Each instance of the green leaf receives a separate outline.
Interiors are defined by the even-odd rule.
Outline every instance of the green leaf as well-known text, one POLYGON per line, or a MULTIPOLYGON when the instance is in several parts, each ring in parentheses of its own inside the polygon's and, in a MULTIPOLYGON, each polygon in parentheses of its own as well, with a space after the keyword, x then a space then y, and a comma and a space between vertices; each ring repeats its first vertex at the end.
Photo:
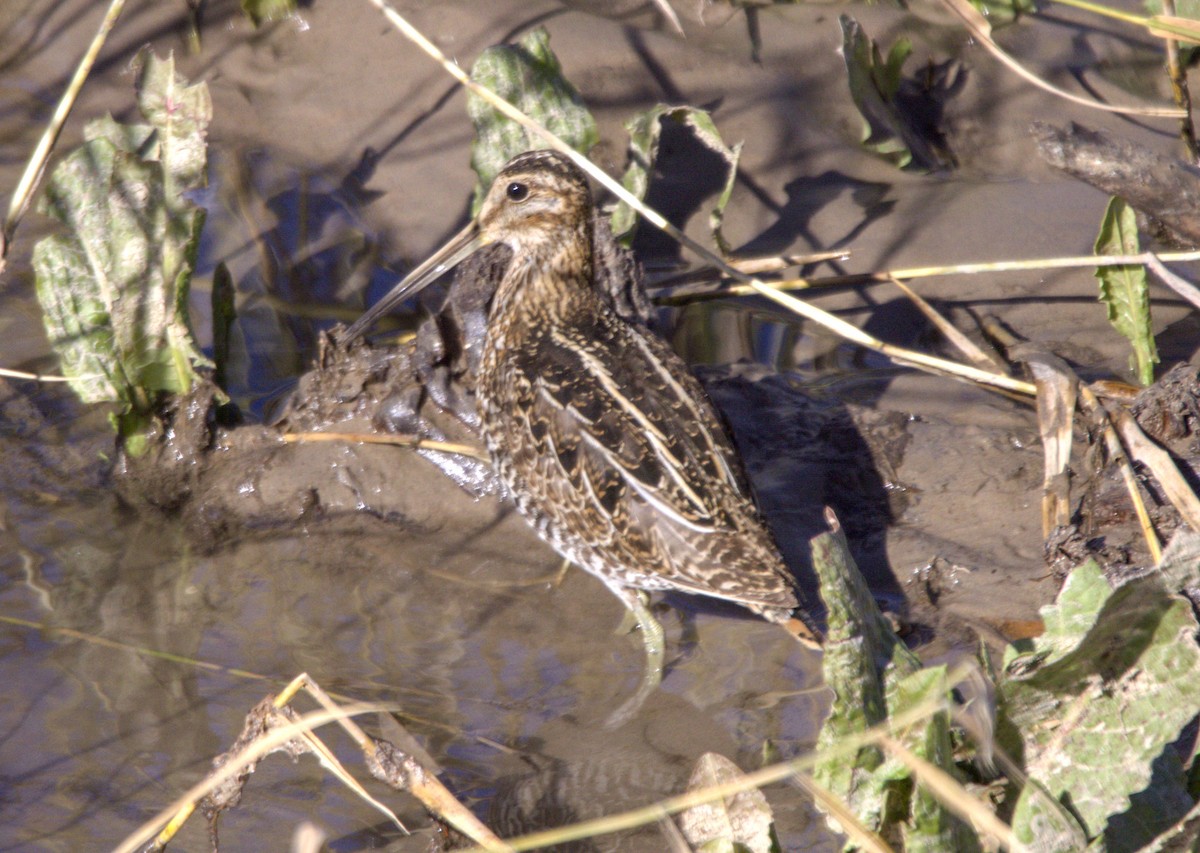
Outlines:
MULTIPOLYGON (((672 106, 659 104, 629 120, 625 125, 630 138, 629 164, 622 178, 623 187, 640 200, 645 199, 659 146, 663 120, 674 121, 687 127, 703 145, 720 156, 728 166, 727 178, 710 216, 710 226, 719 249, 727 255, 728 247, 721 232, 724 209, 731 195, 736 176, 741 144, 730 147, 724 142, 708 111, 686 106, 672 106)), ((631 241, 637 224, 637 214, 622 201, 615 209, 611 218, 611 225, 614 235, 626 245, 631 241)))
POLYGON ((295 0, 242 0, 241 7, 244 13, 256 27, 260 26, 265 22, 284 19, 297 13, 297 5, 295 0))
MULTIPOLYGON (((1173 16, 1193 20, 1200 20, 1200 0, 1175 0, 1173 16)), ((1162 0, 1145 0, 1143 6, 1150 15, 1159 15, 1164 14, 1164 10, 1162 0)))
POLYGON ((236 290, 231 273, 224 262, 219 262, 213 272, 211 301, 214 373, 213 380, 217 387, 227 391, 228 385, 228 368, 231 356, 231 342, 233 327, 236 320, 236 290))
MULTIPOLYGON (((1131 367, 1143 385, 1152 384, 1154 377, 1154 366, 1159 360, 1151 325, 1148 279, 1143 265, 1132 264, 1116 266, 1097 267, 1095 275, 1099 282, 1100 299, 1106 306, 1110 323, 1132 343, 1131 367)), ((1095 245, 1096 255, 1124 255, 1140 253, 1136 219, 1133 209, 1118 197, 1112 197, 1109 202, 1095 245)))
MULTIPOLYGON (((471 79, 518 108, 577 150, 585 154, 599 141, 595 121, 578 92, 563 76, 561 66, 549 45, 549 36, 544 28, 536 28, 515 44, 494 46, 483 51, 471 69, 471 79)), ((481 97, 468 93, 467 110, 476 130, 472 150, 472 167, 478 176, 472 210, 476 213, 497 172, 513 157, 528 150, 546 147, 543 141, 497 111, 481 97)))
MULTIPOLYGON (((909 780, 909 770, 896 761, 897 771, 908 785, 913 786, 907 819, 902 828, 907 853, 954 851, 961 853, 979 850, 977 838, 973 831, 945 808, 937 797, 924 787, 909 780)), ((950 689, 945 665, 919 670, 899 679, 892 678, 887 694, 889 716, 895 716, 914 709, 927 702, 935 702, 945 699, 950 689)), ((948 716, 944 712, 933 715, 924 725, 911 727, 900 735, 901 742, 915 754, 934 765, 955 774, 954 759, 948 716)))
POLYGON ((903 38, 897 40, 888 51, 886 61, 881 55, 879 48, 865 33, 856 20, 843 14, 839 19, 843 34, 843 58, 847 69, 850 92, 855 105, 863 119, 861 141, 864 147, 888 159, 900 168, 915 165, 924 169, 934 169, 954 161, 947 153, 935 149, 909 112, 901 108, 897 96, 903 79, 902 68, 912 51, 911 43, 903 38))
POLYGON ((861 142, 867 148, 891 160, 901 169, 913 161, 913 152, 909 143, 910 132, 905 121, 896 108, 893 99, 899 88, 903 64, 911 53, 911 43, 902 37, 889 50, 887 60, 882 59, 879 48, 865 33, 855 20, 843 14, 839 19, 843 33, 843 58, 847 69, 849 86, 852 98, 863 119, 861 142))
MULTIPOLYGON (((1005 716, 1015 727, 1031 783, 1020 793, 1012 826, 1019 840, 1041 850, 1078 850, 1081 832, 1094 839, 1104 833, 1110 821, 1143 801, 1153 809, 1186 809, 1183 774, 1158 763, 1184 726, 1200 712, 1200 647, 1196 642, 1197 625, 1189 601, 1173 594, 1165 580, 1172 576, 1166 570, 1138 577, 1112 589, 1093 561, 1074 570, 1054 604, 1042 609, 1047 633, 1031 643, 1028 653, 1010 658, 1000 685, 1005 716)), ((1108 849, 1130 849, 1150 840, 1157 828, 1138 820, 1119 821, 1124 838, 1108 839, 1108 849), (1141 825, 1145 838, 1128 838, 1134 825, 1141 825)), ((1171 814, 1158 816, 1169 823, 1171 814)))
MULTIPOLYGON (((40 209, 67 226, 67 232, 40 241, 32 256, 47 333, 73 389, 84 402, 119 402, 125 412, 148 413, 161 393, 186 393, 197 379, 196 368, 210 365, 196 347, 187 322, 187 294, 205 213, 185 198, 183 193, 205 185, 205 135, 212 108, 204 85, 187 87, 175 73, 173 61, 145 53, 139 57, 138 105, 150 125, 120 125, 109 117, 91 122, 85 129, 85 144, 66 157, 49 178, 40 209)), ((141 424, 142 418, 119 419, 122 425, 141 424)))
MULTIPOLYGON (((931 700, 941 702, 950 691, 944 667, 922 669, 917 658, 899 641, 878 609, 850 555, 841 532, 819 534, 812 542, 813 563, 828 612, 828 627, 823 664, 825 680, 835 696, 829 714, 818 738, 817 752, 931 700)), ((897 760, 885 760, 879 748, 863 747, 851 761, 843 757, 823 760, 813 768, 813 778, 851 807, 866 827, 886 838, 902 832, 907 850, 970 851, 979 849, 975 834, 947 812, 933 796, 915 784, 907 767, 897 760)), ((948 721, 944 712, 937 712, 923 722, 909 727, 900 737, 906 747, 947 772, 954 772, 948 721)))
MULTIPOLYGON (((714 802, 692 807, 678 815, 677 820, 680 830, 691 846, 700 850, 724 853, 728 851, 744 851, 748 853, 771 853, 775 848, 773 833, 773 815, 764 794, 759 789, 750 789, 714 802)), ((732 761, 716 753, 705 753, 695 763, 687 788, 690 793, 741 779, 744 775, 732 761)))
POLYGON ((755 853, 751 848, 724 838, 719 839, 714 839, 696 848, 697 853, 755 853))
POLYGON ((1031 0, 970 0, 971 4, 987 18, 989 24, 993 27, 1001 27, 1013 23, 1023 14, 1031 14, 1036 11, 1036 4, 1031 0))

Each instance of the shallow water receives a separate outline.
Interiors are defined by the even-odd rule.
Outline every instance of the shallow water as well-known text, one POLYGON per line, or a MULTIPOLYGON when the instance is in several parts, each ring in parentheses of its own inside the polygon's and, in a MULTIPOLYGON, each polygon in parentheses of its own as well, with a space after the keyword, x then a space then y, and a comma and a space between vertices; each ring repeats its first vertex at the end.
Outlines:
MULTIPOLYGON (((0 386, 0 615, 0 772, 0 850, 109 848, 203 775, 212 756, 229 747, 251 705, 302 670, 338 694, 394 705, 464 800, 508 833, 639 806, 680 790, 697 755, 712 749, 754 768, 766 743, 788 756, 812 745, 825 701, 817 660, 770 627, 733 609, 674 595, 658 613, 668 633, 668 677, 635 720, 615 733, 599 725, 636 687, 642 656, 636 637, 615 635, 622 608, 599 584, 577 569, 558 579, 558 559, 501 506, 472 501, 449 485, 427 497, 432 511, 416 526, 366 516, 249 535, 228 543, 192 543, 169 518, 131 516, 113 498, 101 457, 111 449, 102 413, 83 414, 57 387, 0 386)), ((748 252, 852 248, 838 271, 1088 252, 1106 200, 1038 163, 1023 130, 1034 117, 1106 127, 1168 152, 1173 144, 1170 124, 1123 120, 1056 101, 1005 74, 979 49, 964 49, 965 84, 946 106, 946 129, 962 168, 942 176, 901 173, 857 148, 859 124, 845 91, 836 15, 846 8, 881 42, 909 33, 921 60, 963 50, 964 35, 931 12, 811 5, 761 10, 762 58, 755 63, 742 13, 695 21, 681 5, 689 38, 675 38, 642 12, 627 21, 588 15, 586 3, 400 3, 422 30, 461 61, 538 21, 547 25, 560 60, 602 123, 598 162, 613 170, 623 159, 622 120, 661 99, 709 105, 727 141, 746 141, 725 234, 748 252)), ((253 33, 231 2, 206 4, 203 53, 187 57, 179 4, 132 4, 105 49, 60 145, 75 145, 86 118, 130 112, 128 60, 144 42, 177 52, 184 74, 208 81, 215 101, 209 217, 194 300, 202 338, 212 266, 228 262, 240 291, 235 398, 258 414, 308 362, 317 327, 353 311, 462 222, 472 182, 463 96, 363 3, 314 0, 302 17, 253 33)), ((698 304, 672 313, 675 345, 693 362, 720 366, 748 358, 781 373, 728 403, 767 514, 801 577, 814 513, 825 500, 849 502, 862 566, 881 597, 945 643, 1033 614, 1054 593, 1042 563, 1039 512, 1041 453, 1030 409, 952 381, 898 371, 753 299, 698 304), (806 432, 850 418, 859 440, 805 456, 806 432), (798 388, 824 408, 797 403, 798 388)), ((21 0, 0 7, 0 186, 11 187, 100 11, 88 1, 21 0)), ((945 308, 994 312, 1025 336, 1051 344, 1095 375, 1125 371, 1125 345, 1106 325, 1089 270, 926 280, 918 288, 945 308)), ((251 780, 241 806, 221 820, 223 850, 281 849, 299 821, 313 819, 332 836, 331 849, 424 849, 424 840, 398 841, 381 818, 304 759, 295 765, 276 755, 251 780)), ((1076 71, 1112 99, 1129 99, 1100 73, 1146 56, 1142 43, 1071 25, 1066 14, 999 35, 1027 62, 1068 88, 1076 71)), ((52 370, 31 292, 27 257, 45 224, 32 215, 19 231, 2 292, 0 365, 52 370)), ((895 292, 881 287, 814 293, 817 303, 897 344, 936 346, 927 326, 895 292)), ((784 786, 768 790, 785 850, 834 848, 803 796, 784 786)), ((1154 303, 1166 361, 1192 356, 1196 328, 1165 291, 1154 303)), ((663 850, 655 827, 590 849, 663 850)), ((414 828, 427 824, 414 802, 369 785, 414 828)), ((704 199, 680 205, 690 234, 706 240, 704 199)), ((194 818, 175 849, 206 849, 205 827, 194 818)), ((675 250, 644 234, 640 248, 669 261, 675 250)), ((352 473, 356 455, 394 449, 345 450, 333 463, 352 473)), ((357 769, 352 747, 333 734, 337 754, 357 769)))

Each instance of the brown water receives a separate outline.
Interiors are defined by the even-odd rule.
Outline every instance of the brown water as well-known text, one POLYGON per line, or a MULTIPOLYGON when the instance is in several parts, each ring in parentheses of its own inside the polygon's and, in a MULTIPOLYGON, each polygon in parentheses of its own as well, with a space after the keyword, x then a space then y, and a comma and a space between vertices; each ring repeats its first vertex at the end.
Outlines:
MULTIPOLYGON (((195 781, 239 733, 244 713, 280 683, 305 670, 331 691, 397 705, 460 796, 506 833, 609 813, 678 792, 698 754, 716 750, 753 769, 766 741, 785 756, 805 750, 815 738, 823 703, 818 662, 767 625, 728 609, 674 596, 659 614, 669 634, 665 685, 627 727, 606 733, 599 723, 635 689, 642 661, 637 638, 615 635, 621 608, 599 584, 575 569, 555 583, 558 560, 500 506, 472 502, 447 483, 428 494, 429 513, 417 527, 369 517, 345 525, 308 520, 227 543, 191 543, 169 519, 131 517, 112 497, 101 456, 111 450, 102 413, 84 413, 57 387, 0 386, 0 616, 81 632, 52 635, 13 621, 0 626, 0 850, 107 849, 195 781), (204 662, 149 657, 137 648, 204 662)), ((749 252, 852 248, 842 271, 1089 252, 1105 198, 1041 166, 1024 131, 1033 118, 1106 127, 1167 152, 1174 148, 1170 123, 1122 119, 1057 101, 1008 75, 939 13, 814 4, 759 11, 763 55, 754 63, 744 15, 706 6, 707 25, 686 17, 687 40, 671 35, 643 11, 626 20, 589 15, 586 3, 400 3, 425 33, 465 64, 484 47, 544 23, 566 71, 601 119, 601 165, 622 163, 624 118, 661 99, 710 106, 726 140, 746 142, 725 234, 749 252), (945 109, 945 128, 961 169, 941 176, 901 173, 857 148, 859 121, 846 95, 836 15, 846 8, 883 44, 904 32, 916 40, 916 62, 960 55, 967 77, 945 109)), ((462 220, 472 182, 463 95, 363 2, 316 0, 295 20, 254 33, 229 1, 206 4, 203 53, 187 57, 181 3, 132 3, 106 47, 61 142, 76 144, 84 120, 107 112, 130 118, 128 60, 144 42, 178 53, 183 73, 208 82, 214 98, 211 210, 194 301, 202 337, 212 265, 228 262, 239 287, 240 336, 234 395, 256 412, 306 365, 317 321, 278 311, 280 303, 359 305, 365 287, 374 295, 462 220)), ((678 313, 675 342, 692 361, 721 365, 749 357, 786 373, 754 386, 763 397, 716 396, 732 407, 763 504, 800 576, 813 510, 824 500, 877 501, 859 520, 858 555, 881 596, 944 642, 1032 615, 1055 592, 1042 565, 1039 508, 1041 453, 1030 409, 951 381, 896 371, 752 299, 691 306, 678 313), (804 454, 807 428, 849 418, 860 437, 814 459, 804 454), (791 394, 800 385, 824 402, 817 416, 791 394)), ((86 0, 11 0, 0 7, 0 187, 11 187, 102 11, 86 0)), ((1050 344, 1095 376, 1125 371, 1125 345, 1106 325, 1090 270, 922 280, 919 290, 945 307, 996 313, 1023 335, 1050 344)), ((297 823, 310 818, 329 831, 335 851, 379 847, 392 837, 379 816, 328 780, 313 762, 271 758, 250 781, 242 806, 221 821, 223 850, 282 849, 297 823)), ((1061 11, 1000 35, 1032 67, 1062 86, 1086 85, 1125 102, 1104 69, 1153 65, 1147 45, 1061 11)), ((32 296, 28 255, 45 225, 32 215, 20 229, 0 295, 0 366, 53 370, 32 296)), ((896 292, 883 287, 816 294, 818 304, 894 342, 928 347, 935 338, 896 292)), ((782 786, 769 791, 785 850, 833 848, 801 794, 782 786)), ((1165 361, 1192 356, 1196 328, 1165 290, 1154 306, 1165 361)), ((654 827, 613 842, 614 850, 663 850, 654 827)), ((350 478, 361 455, 394 449, 343 449, 327 458, 350 478)), ((417 805, 374 787, 415 828, 426 824, 417 805)), ((175 849, 205 849, 205 829, 193 820, 175 849)), ((1130 85, 1162 91, 1149 70, 1130 85)), ((705 240, 703 206, 687 228, 705 240)), ((356 768, 352 749, 334 735, 339 754, 356 768)))

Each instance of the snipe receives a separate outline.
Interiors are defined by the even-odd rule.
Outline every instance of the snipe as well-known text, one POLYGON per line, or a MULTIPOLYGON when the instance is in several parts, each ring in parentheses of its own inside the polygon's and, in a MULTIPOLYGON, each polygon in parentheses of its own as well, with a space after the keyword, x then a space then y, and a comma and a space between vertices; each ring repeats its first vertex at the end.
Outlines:
POLYGON ((642 687, 618 717, 629 715, 660 680, 663 636, 638 594, 643 590, 679 590, 733 601, 789 629, 800 641, 819 646, 820 638, 799 604, 792 578, 755 507, 739 459, 708 396, 680 359, 663 340, 622 318, 594 281, 591 194, 584 174, 564 156, 554 151, 534 151, 516 157, 497 175, 475 220, 357 321, 343 337, 347 342, 363 332, 382 314, 488 243, 506 243, 513 255, 492 299, 476 392, 484 438, 495 468, 522 515, 561 555, 596 575, 633 611, 646 634, 649 663, 642 687))

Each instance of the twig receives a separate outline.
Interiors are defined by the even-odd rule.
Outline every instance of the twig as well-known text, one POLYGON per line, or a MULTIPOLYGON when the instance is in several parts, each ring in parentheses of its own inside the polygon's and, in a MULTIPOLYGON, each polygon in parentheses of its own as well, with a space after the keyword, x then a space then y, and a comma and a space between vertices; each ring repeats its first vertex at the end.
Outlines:
POLYGON ((339 717, 361 714, 378 710, 383 706, 363 703, 342 707, 336 714, 323 710, 305 715, 291 725, 273 730, 251 744, 233 760, 229 762, 196 784, 127 837, 116 847, 114 853, 132 853, 154 837, 160 827, 164 827, 176 816, 182 813, 190 803, 191 807, 216 786, 232 778, 246 767, 295 738, 301 731, 314 729, 332 722, 339 717))
POLYGON ((1147 252, 1147 258, 1144 262, 1149 269, 1155 273, 1162 282, 1195 307, 1200 309, 1200 288, 1168 269, 1163 263, 1160 256, 1147 252))
POLYGON ((331 432, 284 433, 279 438, 286 443, 340 442, 393 445, 449 453, 471 458, 490 464, 490 458, 480 449, 469 445, 408 436, 331 432))
POLYGON ((1177 108, 1120 106, 1106 104, 1062 90, 1045 81, 1026 69, 1006 52, 992 39, 990 22, 967 0, 942 0, 943 4, 958 16, 971 34, 991 53, 1006 66, 1028 82, 1056 96, 1094 109, 1121 114, 1181 118, 1186 116, 1186 112, 1177 108))
MULTIPOLYGON (((1165 38, 1164 43, 1168 76, 1171 85, 1173 100, 1185 113, 1180 122, 1180 136, 1190 162, 1195 165, 1198 160, 1197 144, 1194 125, 1191 113, 1191 99, 1186 72, 1180 61, 1179 41, 1174 38, 1165 38)), ((1176 13, 1175 0, 1162 0, 1163 16, 1174 17, 1176 13)))

